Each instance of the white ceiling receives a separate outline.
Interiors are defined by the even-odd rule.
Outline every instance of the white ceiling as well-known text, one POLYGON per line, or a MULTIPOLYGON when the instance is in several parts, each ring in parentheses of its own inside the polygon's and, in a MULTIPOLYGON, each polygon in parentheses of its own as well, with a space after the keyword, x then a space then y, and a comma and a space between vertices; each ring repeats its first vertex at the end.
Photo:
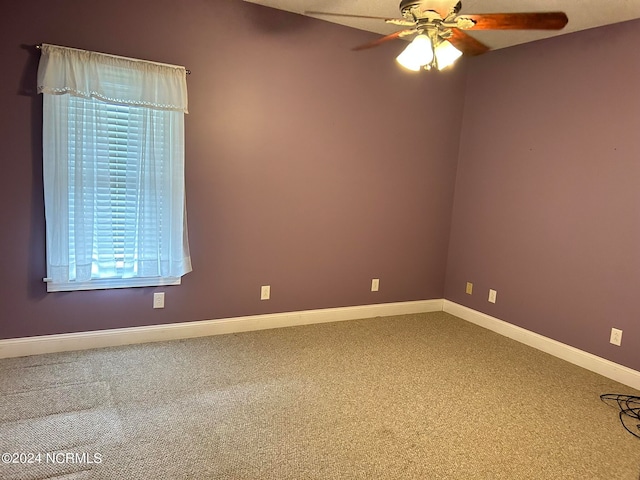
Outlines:
MULTIPOLYGON (((581 30, 640 18, 640 0, 463 0, 461 14, 555 11, 564 11, 569 19, 567 26, 561 31, 482 31, 466 32, 493 49, 497 49, 581 30)), ((249 2, 274 8, 302 14, 306 11, 316 11, 396 18, 401 18, 398 7, 401 0, 244 0, 249 2)), ((383 20, 360 19, 316 16, 317 18, 363 30, 385 35, 401 30, 403 27, 385 24, 383 20)), ((431 5, 438 6, 455 4, 457 0, 427 0, 431 5)))

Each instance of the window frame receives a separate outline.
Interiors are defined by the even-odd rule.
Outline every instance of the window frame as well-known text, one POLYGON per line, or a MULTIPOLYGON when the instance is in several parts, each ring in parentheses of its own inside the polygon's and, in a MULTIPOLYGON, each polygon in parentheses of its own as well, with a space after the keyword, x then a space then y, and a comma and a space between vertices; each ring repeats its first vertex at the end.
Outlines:
POLYGON ((47 275, 44 279, 48 292, 179 285, 183 275, 192 270, 187 237, 184 175, 184 115, 187 111, 185 68, 44 44, 38 75, 38 92, 50 95, 43 103, 43 172, 45 179, 45 213, 47 224, 47 275), (94 91, 90 78, 87 85, 79 85, 88 75, 81 75, 69 82, 68 76, 85 67, 85 59, 92 73, 105 74, 94 84, 108 88, 139 90, 133 96, 122 101, 112 97, 113 91, 94 91), (184 86, 164 97, 156 91, 153 105, 148 101, 149 87, 158 84, 170 90, 175 79, 184 86), (70 59, 76 63, 71 70, 62 65, 62 75, 54 69, 48 70, 51 60, 45 53, 57 58, 59 65, 70 59), (78 123, 74 116, 77 103, 94 115, 78 123), (168 72, 168 82, 159 82, 148 74, 160 69, 160 76, 168 72), (100 231, 113 232, 113 225, 120 225, 121 237, 109 233, 100 238, 100 231), (140 84, 127 85, 128 69, 140 84), (107 260, 101 267, 95 266, 105 251, 107 260), (84 213, 85 197, 89 198, 89 213, 84 213), (76 179, 88 171, 90 180, 76 179), (101 278, 98 268, 106 269, 107 275, 101 278), (61 101, 52 100, 57 95, 67 96, 61 101), (59 80, 72 84, 73 88, 60 84, 59 80), (81 248, 80 256, 70 250, 81 248), (124 173, 124 185, 117 178, 124 173), (128 118, 135 120, 132 128, 128 118), (135 146, 129 151, 129 142, 135 146))

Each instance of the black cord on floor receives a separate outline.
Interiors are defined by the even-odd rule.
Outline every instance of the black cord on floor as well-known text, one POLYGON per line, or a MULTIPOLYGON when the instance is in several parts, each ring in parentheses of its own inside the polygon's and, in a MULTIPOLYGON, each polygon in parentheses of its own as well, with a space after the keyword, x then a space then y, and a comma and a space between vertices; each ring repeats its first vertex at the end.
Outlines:
POLYGON ((640 397, 620 394, 603 394, 600 397, 603 402, 611 406, 617 406, 620 410, 619 416, 623 427, 630 433, 640 439, 640 423, 634 424, 638 421, 640 421, 640 397))

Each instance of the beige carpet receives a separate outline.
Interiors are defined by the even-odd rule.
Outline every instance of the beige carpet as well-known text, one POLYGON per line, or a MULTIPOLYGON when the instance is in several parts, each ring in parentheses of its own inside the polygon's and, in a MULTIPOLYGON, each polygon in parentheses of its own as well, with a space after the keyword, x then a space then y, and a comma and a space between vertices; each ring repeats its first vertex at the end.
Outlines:
POLYGON ((11 461, 32 463, 0 463, 0 478, 7 479, 242 479, 640 479, 640 440, 623 429, 616 409, 603 403, 598 396, 605 393, 640 394, 624 386, 442 312, 307 326, 133 346, 0 360, 0 452, 31 454, 11 457, 11 461))

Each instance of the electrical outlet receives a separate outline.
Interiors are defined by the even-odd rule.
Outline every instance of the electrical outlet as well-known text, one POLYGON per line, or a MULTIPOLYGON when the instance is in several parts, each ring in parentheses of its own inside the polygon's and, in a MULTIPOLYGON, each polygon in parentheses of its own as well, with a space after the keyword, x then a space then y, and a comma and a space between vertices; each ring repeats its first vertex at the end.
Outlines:
POLYGON ((488 301, 491 303, 496 303, 497 291, 492 289, 490 289, 489 292, 488 301))
POLYGON ((611 330, 610 339, 610 343, 619 346, 621 346, 622 333, 623 333, 621 329, 612 328, 611 330))
POLYGON ((155 309, 159 309, 164 308, 165 297, 165 293, 163 292, 155 292, 153 298, 153 308, 155 309))
POLYGON ((261 286, 261 292, 260 299, 262 300, 266 300, 270 299, 270 286, 268 285, 264 285, 266 286, 261 286))
POLYGON ((371 290, 372 292, 376 292, 379 291, 379 279, 372 279, 371 286, 371 290))
POLYGON ((469 282, 467 282, 466 285, 466 294, 472 295, 473 287, 473 283, 469 282))

